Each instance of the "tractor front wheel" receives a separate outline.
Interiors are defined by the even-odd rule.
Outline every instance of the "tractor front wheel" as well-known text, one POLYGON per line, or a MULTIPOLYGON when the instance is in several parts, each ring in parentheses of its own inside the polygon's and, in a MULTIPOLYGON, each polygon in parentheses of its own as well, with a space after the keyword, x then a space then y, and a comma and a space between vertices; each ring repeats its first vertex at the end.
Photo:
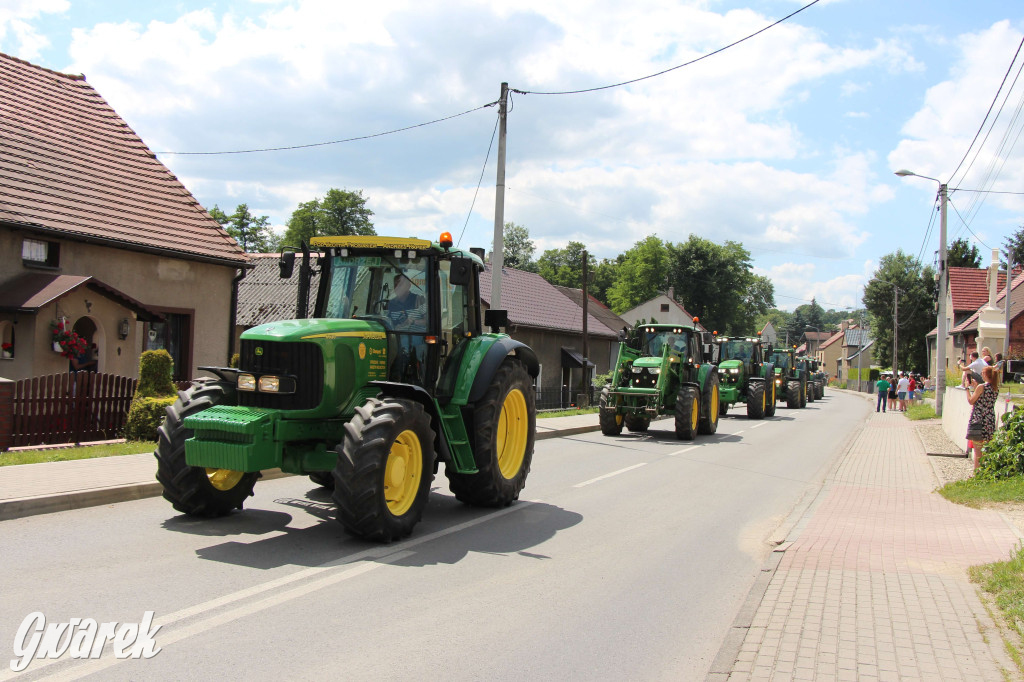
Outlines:
POLYGON ((625 427, 631 432, 637 432, 642 433, 648 431, 651 419, 632 413, 630 413, 625 415, 625 427))
POLYGON ((765 402, 766 406, 765 413, 765 417, 773 417, 776 413, 778 397, 776 393, 776 383, 769 377, 765 382, 765 402))
POLYGON ((796 381, 786 382, 786 398, 787 408, 792 409, 796 409, 800 407, 801 400, 800 393, 800 383, 796 381))
POLYGON ((420 518, 428 500, 430 484, 433 478, 435 435, 423 406, 415 401, 388 398, 380 399, 372 398, 363 405, 356 408, 354 416, 345 426, 345 438, 336 448, 338 459, 333 473, 334 487, 333 498, 337 506, 337 518, 348 533, 364 539, 385 542, 408 536, 420 518))
POLYGON ((686 440, 693 440, 697 434, 698 430, 700 412, 699 405, 700 397, 697 388, 692 386, 682 386, 678 392, 675 407, 675 430, 677 439, 686 440))
POLYGON ((155 454, 158 465, 156 477, 163 487, 163 495, 177 511, 193 516, 208 517, 224 516, 234 509, 241 509, 245 500, 253 494, 254 485, 261 474, 257 472, 248 473, 231 470, 189 466, 186 462, 185 441, 193 436, 193 430, 183 427, 185 418, 228 400, 234 393, 234 384, 222 381, 204 381, 179 394, 179 399, 167 409, 167 416, 158 430, 158 442, 155 454))
POLYGON ((747 386, 747 416, 751 419, 763 419, 766 412, 766 402, 765 383, 761 381, 750 381, 747 386))
POLYGON ((308 475, 310 480, 317 485, 330 490, 334 488, 334 481, 332 473, 328 471, 319 471, 315 472, 312 472, 308 475))
POLYGON ((606 386, 602 391, 599 400, 599 422, 603 436, 617 436, 621 434, 625 419, 624 415, 616 410, 616 406, 610 394, 610 388, 606 386))
POLYGON ((459 501, 478 506, 506 507, 519 497, 530 469, 534 447, 536 423, 535 395, 531 379, 524 364, 518 359, 509 356, 500 365, 483 397, 473 408, 473 451, 478 472, 474 474, 459 474, 450 465, 445 468, 451 491, 459 501))
POLYGON ((714 434, 717 430, 720 412, 720 402, 719 379, 717 371, 713 369, 707 375, 702 395, 701 413, 699 422, 698 433, 707 435, 714 434))

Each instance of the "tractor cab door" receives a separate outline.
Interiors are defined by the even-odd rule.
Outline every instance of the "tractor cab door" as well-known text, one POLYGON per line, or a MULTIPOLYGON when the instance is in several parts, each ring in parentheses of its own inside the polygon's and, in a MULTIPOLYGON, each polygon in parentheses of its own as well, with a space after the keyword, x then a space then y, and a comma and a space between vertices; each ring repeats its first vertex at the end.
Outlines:
MULTIPOLYGON (((478 292, 478 271, 470 260, 457 258, 452 260, 444 259, 438 261, 438 307, 439 312, 438 357, 439 367, 445 368, 450 363, 458 363, 462 346, 465 341, 481 334, 481 316, 478 292)), ((441 376, 454 377, 454 372, 441 371, 441 376)))

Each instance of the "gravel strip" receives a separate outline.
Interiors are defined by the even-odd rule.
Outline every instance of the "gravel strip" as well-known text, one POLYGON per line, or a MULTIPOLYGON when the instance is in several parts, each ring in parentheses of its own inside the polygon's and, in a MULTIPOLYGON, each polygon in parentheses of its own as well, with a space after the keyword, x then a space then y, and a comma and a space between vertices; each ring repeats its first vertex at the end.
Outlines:
POLYGON ((942 485, 954 481, 961 480, 971 477, 973 470, 972 458, 964 456, 964 449, 949 439, 938 420, 923 420, 915 423, 915 427, 927 453, 936 475, 942 485))

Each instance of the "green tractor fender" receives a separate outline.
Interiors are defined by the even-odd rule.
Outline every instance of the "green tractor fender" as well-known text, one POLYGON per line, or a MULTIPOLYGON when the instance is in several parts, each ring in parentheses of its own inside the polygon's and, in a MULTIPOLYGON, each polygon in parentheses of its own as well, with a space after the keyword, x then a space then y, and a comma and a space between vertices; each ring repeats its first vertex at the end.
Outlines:
MULTIPOLYGON (((494 335, 495 337, 481 358, 476 352, 464 360, 460 369, 460 376, 464 378, 472 377, 472 385, 465 404, 472 404, 480 400, 490 385, 501 364, 508 355, 513 355, 524 363, 530 376, 535 379, 539 373, 539 362, 535 352, 528 346, 505 335, 494 335)), ((458 403, 459 391, 457 390, 452 402, 458 403)), ((473 340, 483 340, 492 335, 486 335, 473 340)))

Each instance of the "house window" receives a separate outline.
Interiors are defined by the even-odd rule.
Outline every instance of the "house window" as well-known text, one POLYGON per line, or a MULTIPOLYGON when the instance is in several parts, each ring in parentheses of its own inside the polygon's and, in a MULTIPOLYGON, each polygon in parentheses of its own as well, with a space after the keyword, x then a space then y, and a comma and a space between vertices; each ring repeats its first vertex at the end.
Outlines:
POLYGON ((32 239, 23 239, 22 254, 23 265, 30 267, 42 267, 55 268, 59 267, 59 243, 32 239))
POLYGON ((665 303, 662 303, 660 307, 660 312, 669 312, 669 304, 665 303))
POLYGON ((189 380, 191 371, 191 358, 190 354, 191 340, 191 314, 162 313, 166 319, 162 322, 155 322, 149 323, 145 343, 145 350, 165 350, 171 355, 173 362, 173 380, 178 381, 189 380))

